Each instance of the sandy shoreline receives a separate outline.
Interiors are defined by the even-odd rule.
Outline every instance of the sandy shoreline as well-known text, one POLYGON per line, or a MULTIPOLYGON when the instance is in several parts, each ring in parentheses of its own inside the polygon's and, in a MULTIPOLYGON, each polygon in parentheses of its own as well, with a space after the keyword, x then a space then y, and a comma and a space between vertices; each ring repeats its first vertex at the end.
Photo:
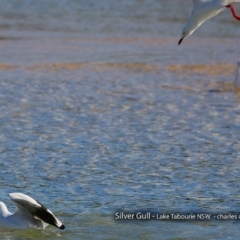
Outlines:
POLYGON ((226 76, 230 76, 234 74, 235 66, 230 64, 226 63, 225 64, 221 63, 213 65, 195 64, 180 65, 180 64, 164 66, 139 63, 118 63, 114 62, 104 63, 99 63, 77 62, 58 62, 54 63, 42 63, 24 66, 14 64, 0 63, 0 70, 11 71, 20 68, 30 71, 77 71, 84 68, 89 69, 93 71, 109 71, 117 69, 131 71, 135 72, 135 71, 151 73, 156 73, 162 70, 167 70, 167 71, 183 75, 190 74, 199 74, 209 76, 215 76, 219 75, 226 76))

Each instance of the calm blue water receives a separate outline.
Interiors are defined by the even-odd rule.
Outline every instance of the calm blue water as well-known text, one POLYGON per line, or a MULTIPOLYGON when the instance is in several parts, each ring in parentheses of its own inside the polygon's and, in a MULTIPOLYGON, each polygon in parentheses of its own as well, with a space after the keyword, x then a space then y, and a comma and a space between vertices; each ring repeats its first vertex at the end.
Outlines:
POLYGON ((114 221, 114 212, 120 209, 125 211, 184 212, 240 212, 240 201, 239 192, 240 170, 239 142, 240 138, 240 96, 233 91, 234 68, 239 56, 239 46, 240 26, 227 11, 205 24, 192 36, 186 39, 181 47, 177 46, 181 31, 191 10, 191 1, 182 1, 177 7, 174 0, 168 1, 72 1, 13 1, 0 1, 0 138, 0 173, 1 198, 13 212, 15 208, 7 196, 11 192, 23 192, 37 199, 52 210, 66 225, 64 232, 49 226, 45 231, 33 229, 25 231, 1 231, 1 239, 194 239, 237 239, 240 222, 224 221, 193 222, 161 221, 114 221))

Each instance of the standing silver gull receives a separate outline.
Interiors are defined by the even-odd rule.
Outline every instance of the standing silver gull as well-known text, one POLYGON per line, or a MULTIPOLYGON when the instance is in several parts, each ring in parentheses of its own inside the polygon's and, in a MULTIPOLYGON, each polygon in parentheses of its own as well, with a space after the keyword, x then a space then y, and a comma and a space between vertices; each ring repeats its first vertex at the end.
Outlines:
POLYGON ((42 228, 43 229, 49 224, 63 230, 65 227, 59 219, 57 219, 53 213, 39 202, 28 196, 22 193, 10 193, 9 196, 16 206, 16 209, 14 213, 9 212, 6 206, 3 202, 0 202, 0 226, 8 228, 20 228, 22 229, 32 227, 42 228))
POLYGON ((228 8, 231 10, 233 17, 240 21, 240 16, 237 15, 231 3, 240 2, 240 0, 192 0, 193 2, 193 9, 190 17, 187 23, 183 29, 181 37, 178 43, 178 45, 180 45, 184 38, 185 38, 190 35, 207 20, 215 16, 225 9, 228 8))
POLYGON ((240 59, 237 63, 236 74, 235 73, 234 86, 235 90, 240 91, 240 59))

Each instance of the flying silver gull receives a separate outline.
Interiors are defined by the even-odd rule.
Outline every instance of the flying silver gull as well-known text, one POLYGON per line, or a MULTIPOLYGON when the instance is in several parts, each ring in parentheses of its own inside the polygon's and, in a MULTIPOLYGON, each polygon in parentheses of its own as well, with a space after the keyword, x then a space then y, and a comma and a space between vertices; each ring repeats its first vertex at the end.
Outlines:
POLYGON ((44 229, 48 224, 52 225, 62 230, 65 228, 61 221, 57 218, 55 216, 52 212, 39 202, 28 196, 22 193, 10 193, 9 196, 16 206, 16 209, 14 213, 9 212, 6 206, 3 202, 0 202, 0 227, 23 229, 33 227, 40 228, 44 229))
POLYGON ((178 43, 178 45, 180 45, 184 38, 185 38, 190 35, 206 21, 211 18, 215 16, 225 9, 228 8, 231 10, 233 17, 240 21, 240 16, 237 15, 231 3, 240 2, 240 0, 192 0, 193 2, 193 9, 190 17, 187 23, 183 29, 181 37, 178 43))

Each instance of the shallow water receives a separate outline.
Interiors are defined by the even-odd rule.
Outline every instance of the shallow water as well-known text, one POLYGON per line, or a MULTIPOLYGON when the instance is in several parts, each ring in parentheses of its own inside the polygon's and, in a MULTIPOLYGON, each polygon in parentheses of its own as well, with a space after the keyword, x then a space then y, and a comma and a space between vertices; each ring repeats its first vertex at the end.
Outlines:
POLYGON ((10 192, 23 192, 39 200, 53 211, 67 226, 63 232, 49 226, 45 231, 33 229, 26 231, 1 231, 1 239, 160 239, 237 239, 239 221, 196 221, 188 222, 166 221, 114 221, 114 212, 120 209, 125 211, 184 212, 239 212, 240 202, 238 187, 240 166, 239 161, 240 105, 239 94, 235 92, 232 85, 236 62, 239 57, 239 23, 235 22, 226 11, 204 25, 192 36, 186 39, 180 48, 177 44, 181 30, 191 9, 188 1, 181 1, 182 6, 174 6, 175 1, 113 1, 109 2, 81 1, 33 1, 0 1, 1 20, 0 61, 0 150, 1 154, 0 171, 1 200, 13 211, 14 207, 6 195, 10 192))

